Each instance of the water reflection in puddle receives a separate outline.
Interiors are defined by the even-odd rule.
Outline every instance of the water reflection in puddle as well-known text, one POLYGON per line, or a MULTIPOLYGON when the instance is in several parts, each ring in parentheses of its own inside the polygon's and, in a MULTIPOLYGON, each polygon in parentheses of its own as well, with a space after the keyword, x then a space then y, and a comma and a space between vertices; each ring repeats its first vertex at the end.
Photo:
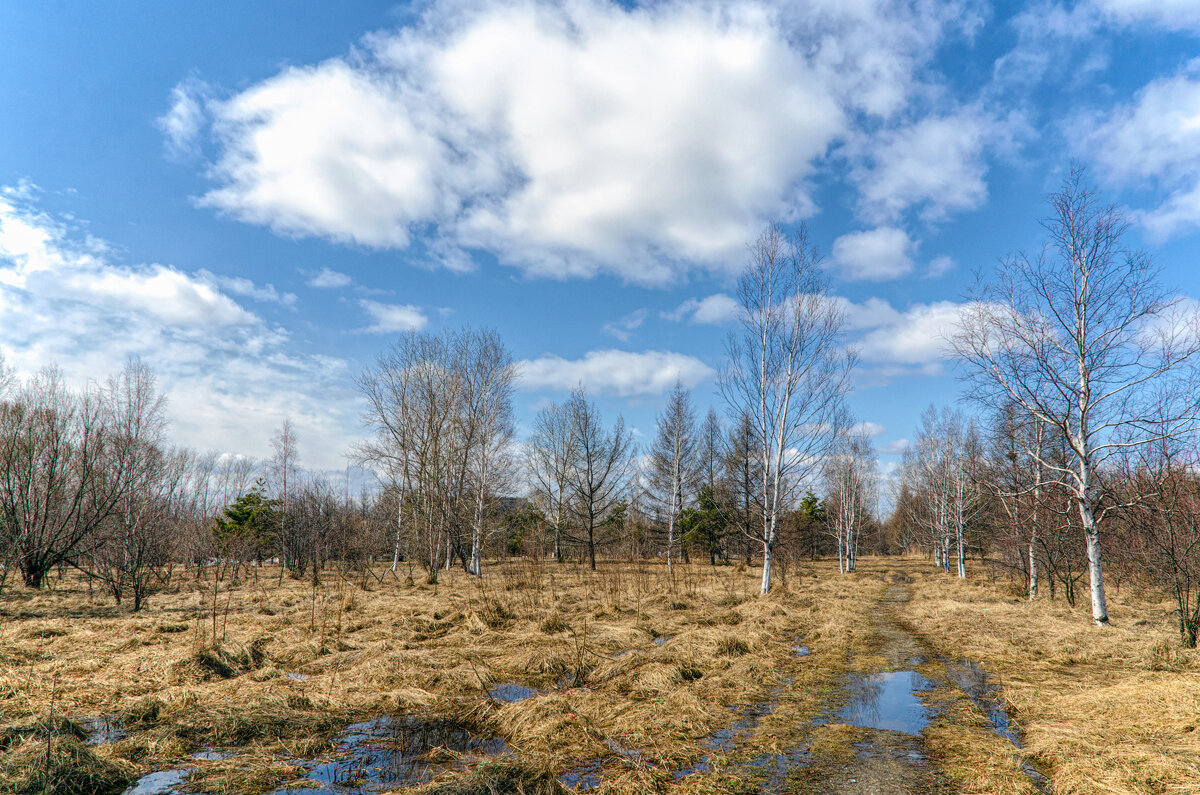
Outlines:
MULTIPOLYGON (((1008 740, 1017 750, 1023 746, 1019 729, 1006 712, 1000 686, 988 680, 987 673, 978 662, 966 660, 954 662, 943 659, 943 663, 951 682, 963 692, 987 717, 996 734, 1008 740)), ((1049 781, 1047 777, 1038 771, 1025 759, 1018 757, 1018 762, 1025 773, 1040 790, 1045 791, 1049 781)))
POLYGON ((112 716, 103 716, 96 718, 85 718, 76 721, 86 734, 85 744, 95 746, 117 741, 126 737, 128 733, 118 717, 112 716))
POLYGON ((658 636, 653 639, 654 646, 662 646, 671 640, 673 636, 658 636))
POLYGON ((338 740, 334 758, 327 761, 300 761, 308 769, 306 778, 325 786, 295 790, 277 790, 280 795, 285 792, 295 795, 358 795, 423 784, 443 770, 459 766, 464 755, 495 756, 506 752, 507 746, 501 738, 482 734, 468 727, 452 721, 422 719, 415 717, 392 718, 384 717, 350 726, 338 740))
POLYGON ((536 689, 515 683, 498 683, 488 688, 488 694, 491 699, 503 703, 516 703, 539 695, 536 689))
POLYGON ((800 657, 807 656, 811 653, 807 646, 801 645, 793 645, 793 650, 796 656, 800 657))
POLYGON ((929 725, 929 712, 916 693, 931 687, 933 683, 915 671, 892 672, 867 674, 851 674, 848 679, 848 689, 851 694, 851 700, 838 716, 839 721, 865 728, 896 731, 916 736, 929 725))
POLYGON ((154 772, 140 778, 135 784, 124 791, 123 795, 169 795, 177 792, 182 785, 187 774, 185 770, 178 769, 154 772))

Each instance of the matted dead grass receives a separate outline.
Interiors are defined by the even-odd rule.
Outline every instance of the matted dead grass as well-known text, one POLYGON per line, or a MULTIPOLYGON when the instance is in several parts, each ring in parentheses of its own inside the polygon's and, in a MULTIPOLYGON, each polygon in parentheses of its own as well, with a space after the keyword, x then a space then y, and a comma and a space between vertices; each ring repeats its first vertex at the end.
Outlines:
MULTIPOLYGON (((118 610, 70 576, 43 594, 16 590, 0 604, 0 725, 14 727, 44 724, 53 698, 56 716, 117 718, 130 736, 80 754, 76 737, 51 737, 51 751, 83 758, 84 768, 125 780, 135 772, 184 766, 194 771, 188 785, 205 791, 251 794, 302 781, 305 771, 290 762, 326 753, 347 724, 381 715, 407 714, 457 722, 503 738, 513 756, 466 770, 448 770, 427 786, 429 792, 560 791, 555 778, 585 763, 604 763, 597 795, 668 790, 686 795, 752 790, 732 759, 715 755, 704 740, 738 718, 732 707, 772 702, 748 744, 755 753, 785 753, 804 746, 815 764, 786 783, 791 792, 821 791, 820 774, 852 758, 860 731, 829 721, 847 672, 889 668, 873 615, 886 608, 938 655, 980 661, 999 682, 1034 763, 1052 775, 1055 793, 1170 793, 1195 791, 1200 775, 1200 663, 1194 653, 1177 651, 1165 604, 1127 593, 1111 595, 1114 629, 1092 629, 1086 611, 1046 600, 1030 606, 979 574, 962 583, 918 559, 863 559, 858 574, 842 578, 830 562, 792 566, 788 583, 766 598, 757 597, 758 572, 738 567, 682 566, 672 579, 661 565, 606 563, 596 573, 572 565, 512 561, 491 565, 482 581, 451 570, 435 588, 376 570, 376 576, 326 577, 318 588, 265 570, 234 587, 220 582, 214 617, 211 583, 180 576, 139 615, 118 610), (536 688, 540 696, 509 704, 490 697, 488 688, 502 682, 536 688), (886 593, 900 581, 912 598, 903 604, 887 604, 886 593), (225 759, 192 759, 193 752, 212 748, 233 753, 225 759), (805 644, 812 654, 797 658, 794 645, 805 644), (704 759, 701 771, 677 777, 704 759)), ((1012 749, 968 701, 948 689, 931 694, 943 710, 925 734, 936 764, 964 793, 1030 793, 1012 749)), ((18 781, 20 759, 10 755, 11 781, 18 781)))
POLYGON ((74 717, 116 717, 130 734, 99 752, 145 771, 183 765, 196 769, 190 784, 223 792, 261 792, 302 774, 279 761, 306 758, 330 749, 330 740, 350 722, 383 714, 419 714, 465 721, 498 735, 535 770, 561 772, 586 759, 609 758, 614 768, 600 791, 631 792, 672 779, 668 771, 692 764, 705 753, 702 740, 732 719, 728 706, 762 700, 796 664, 792 641, 803 636, 815 649, 808 668, 818 669, 823 655, 841 665, 846 649, 819 638, 853 638, 846 615, 838 619, 837 598, 820 596, 824 580, 808 580, 763 598, 757 597, 757 572, 740 567, 685 566, 672 578, 662 566, 607 563, 596 573, 571 565, 517 561, 493 565, 481 581, 456 571, 443 572, 437 587, 390 576, 344 579, 327 574, 323 586, 294 581, 267 569, 235 586, 219 583, 214 617, 211 581, 177 577, 171 592, 157 594, 139 615, 116 610, 74 577, 55 583, 51 593, 18 592, 4 602, 0 633, 0 720, 9 725, 46 716, 53 696, 57 712, 74 717), (505 705, 488 696, 489 686, 507 681, 537 688, 542 697, 505 705), (208 748, 233 750, 230 760, 192 760, 190 754, 208 748), (637 751, 638 765, 622 765, 612 745, 637 751))
MULTIPOLYGON (((976 572, 965 582, 940 573, 923 561, 910 560, 902 564, 913 578, 913 598, 903 615, 923 640, 948 657, 978 660, 1002 684, 1009 711, 1019 722, 1031 760, 1051 774, 1055 794, 1194 793, 1200 788, 1200 656, 1180 648, 1167 604, 1151 595, 1109 591, 1110 628, 1096 628, 1090 623, 1090 604, 1074 608, 1044 597, 1033 603, 1012 596, 1006 583, 990 583, 985 572, 976 572)), ((969 747, 949 754, 969 761, 969 747)), ((946 744, 964 742, 963 732, 955 732, 946 744)))

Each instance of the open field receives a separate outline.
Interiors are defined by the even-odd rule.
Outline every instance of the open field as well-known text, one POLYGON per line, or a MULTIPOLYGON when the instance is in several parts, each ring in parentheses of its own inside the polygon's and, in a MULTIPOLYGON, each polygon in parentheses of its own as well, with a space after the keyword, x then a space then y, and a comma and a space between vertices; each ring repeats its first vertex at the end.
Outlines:
POLYGON ((342 579, 328 572, 320 586, 284 578, 269 568, 235 586, 211 583, 177 573, 172 591, 156 595, 141 614, 120 611, 71 576, 47 592, 13 591, 4 598, 0 636, 0 771, 0 792, 117 792, 147 772, 183 770, 182 792, 259 793, 306 786, 333 793, 425 787, 437 792, 561 792, 564 784, 598 793, 835 792, 1036 793, 1039 771, 1055 793, 1186 793, 1200 775, 1200 660, 1177 648, 1165 603, 1123 592, 1110 600, 1114 628, 1093 629, 1084 610, 1046 601, 1028 604, 980 574, 963 583, 918 559, 864 559, 857 574, 842 578, 830 562, 795 565, 769 598, 756 597, 758 572, 739 567, 681 566, 672 579, 661 565, 604 563, 598 572, 554 563, 507 562, 489 567, 483 581, 446 571, 436 587, 379 572, 342 579), (912 670, 928 680, 918 696, 930 714, 917 734, 850 725, 856 682, 891 682, 880 673, 912 670), (1023 750, 997 729, 997 715, 1015 718, 1023 750), (346 726, 375 720, 348 736, 346 726))

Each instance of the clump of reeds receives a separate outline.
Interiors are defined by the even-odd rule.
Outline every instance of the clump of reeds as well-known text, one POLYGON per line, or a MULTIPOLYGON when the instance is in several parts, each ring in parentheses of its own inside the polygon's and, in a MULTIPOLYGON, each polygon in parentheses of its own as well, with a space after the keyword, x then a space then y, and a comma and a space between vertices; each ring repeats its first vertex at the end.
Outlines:
POLYGON ((173 672, 178 680, 185 681, 189 679, 204 681, 215 678, 230 679, 260 668, 267 659, 264 650, 266 639, 260 637, 247 646, 232 644, 219 644, 200 649, 173 665, 173 672))
POLYGON ((80 727, 65 718, 57 717, 43 722, 0 730, 0 792, 16 795, 114 795, 123 791, 135 778, 131 765, 103 757, 83 742, 85 734, 80 727))
POLYGON ((566 795, 570 792, 557 780, 552 770, 518 761, 505 761, 489 765, 456 781, 433 785, 421 790, 424 795, 566 795))

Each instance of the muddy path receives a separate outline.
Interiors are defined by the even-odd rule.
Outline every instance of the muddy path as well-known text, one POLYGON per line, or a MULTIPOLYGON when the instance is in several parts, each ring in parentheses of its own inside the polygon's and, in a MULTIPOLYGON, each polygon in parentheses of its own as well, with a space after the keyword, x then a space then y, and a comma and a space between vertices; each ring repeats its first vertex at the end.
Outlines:
MULTIPOLYGON (((1010 754, 1013 786, 1006 791, 1034 793, 1044 789, 1046 779, 1019 758, 1020 732, 1004 711, 1001 691, 977 663, 937 654, 905 620, 905 609, 918 585, 900 569, 876 573, 884 582, 872 601, 863 603, 857 612, 855 632, 865 635, 840 666, 826 658, 819 675, 775 692, 775 700, 757 707, 751 719, 743 717, 721 735, 716 762, 702 762, 714 771, 721 791, 736 793, 782 793, 824 795, 947 795, 961 791, 964 776, 960 769, 956 781, 946 775, 942 737, 955 736, 974 743, 982 736, 1010 754)), ((818 640, 811 650, 819 657, 822 645, 818 640)))
POLYGON ((838 719, 857 729, 852 755, 847 753, 840 768, 824 770, 826 780, 811 791, 841 795, 879 795, 895 793, 951 793, 958 791, 937 770, 930 760, 930 752, 921 733, 929 724, 932 710, 921 695, 933 686, 928 651, 901 623, 901 611, 912 595, 904 575, 894 573, 872 613, 870 631, 878 638, 877 654, 886 661, 881 670, 851 674, 848 683, 851 699, 839 713, 838 719))

